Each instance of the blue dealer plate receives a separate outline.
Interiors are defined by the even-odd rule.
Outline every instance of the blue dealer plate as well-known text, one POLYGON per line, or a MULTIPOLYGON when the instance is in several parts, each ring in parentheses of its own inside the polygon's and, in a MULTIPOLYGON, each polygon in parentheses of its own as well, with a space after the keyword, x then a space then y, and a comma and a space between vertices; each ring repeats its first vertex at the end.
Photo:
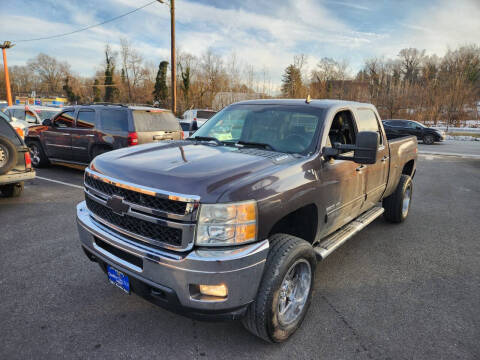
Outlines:
POLYGON ((114 268, 109 265, 107 265, 107 270, 108 278, 110 282, 124 291, 129 294, 130 292, 130 287, 129 280, 128 276, 114 268))

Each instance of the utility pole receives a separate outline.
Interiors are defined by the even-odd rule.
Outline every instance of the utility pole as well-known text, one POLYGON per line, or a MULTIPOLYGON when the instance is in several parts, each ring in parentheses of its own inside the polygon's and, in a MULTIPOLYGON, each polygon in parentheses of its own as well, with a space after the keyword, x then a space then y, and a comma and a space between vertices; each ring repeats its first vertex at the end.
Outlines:
MULTIPOLYGON (((175 44, 175 7, 174 0, 170 0, 171 26, 171 84, 172 104, 171 102, 172 111, 175 115, 176 109, 176 67, 175 44)), ((160 3, 165 4, 164 0, 156 0, 160 3)))
POLYGON ((0 48, 2 48, 3 58, 4 67, 5 79, 6 88, 7 100, 9 106, 12 106, 12 99, 10 83, 9 77, 8 66, 7 62, 6 49, 10 48, 14 46, 10 41, 5 41, 2 46, 0 44, 0 48))
POLYGON ((175 44, 175 7, 174 0, 170 0, 171 22, 171 77, 172 99, 172 111, 175 115, 176 111, 176 67, 175 44))

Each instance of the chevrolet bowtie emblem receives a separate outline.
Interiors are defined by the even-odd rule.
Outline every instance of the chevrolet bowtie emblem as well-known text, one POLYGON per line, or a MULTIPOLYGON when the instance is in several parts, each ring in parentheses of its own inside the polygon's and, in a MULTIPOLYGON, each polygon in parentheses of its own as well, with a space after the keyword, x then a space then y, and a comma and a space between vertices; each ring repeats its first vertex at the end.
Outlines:
POLYGON ((122 216, 126 213, 127 213, 129 209, 129 205, 125 204, 122 197, 115 195, 113 195, 108 199, 106 204, 114 213, 119 215, 122 216))

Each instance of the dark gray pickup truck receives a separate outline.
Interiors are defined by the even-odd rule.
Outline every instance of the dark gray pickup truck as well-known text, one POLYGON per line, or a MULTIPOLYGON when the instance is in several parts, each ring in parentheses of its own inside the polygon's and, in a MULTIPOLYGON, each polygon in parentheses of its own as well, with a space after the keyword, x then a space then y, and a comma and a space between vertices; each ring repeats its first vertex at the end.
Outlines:
POLYGON ((369 104, 342 101, 308 100, 264 100, 240 102, 227 107, 210 119, 189 139, 121 149, 96 157, 85 171, 85 200, 77 206, 78 228, 83 249, 90 260, 98 262, 108 276, 109 281, 128 293, 134 292, 159 305, 196 318, 241 319, 248 330, 267 341, 283 342, 298 328, 306 314, 312 295, 316 264, 383 213, 389 222, 402 222, 409 213, 417 155, 417 140, 413 136, 388 141, 375 107, 369 104))

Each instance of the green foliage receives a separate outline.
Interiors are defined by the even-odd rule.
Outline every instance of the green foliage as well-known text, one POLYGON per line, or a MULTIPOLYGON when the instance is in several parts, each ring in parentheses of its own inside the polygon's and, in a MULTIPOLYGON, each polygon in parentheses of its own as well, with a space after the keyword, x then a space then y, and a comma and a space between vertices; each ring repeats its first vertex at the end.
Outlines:
POLYGON ((63 89, 65 92, 68 99, 71 104, 73 104, 80 100, 80 96, 76 95, 69 84, 69 79, 68 75, 65 79, 65 84, 63 85, 63 89))
POLYGON ((289 98, 295 98, 300 97, 303 85, 300 68, 292 64, 285 69, 285 72, 282 78, 282 96, 289 98))
POLYGON ((95 79, 93 88, 94 102, 101 102, 101 92, 97 85, 99 85, 99 83, 98 79, 95 79))
POLYGON ((105 54, 106 58, 105 79, 104 83, 105 87, 105 91, 104 102, 114 102, 115 98, 117 94, 117 90, 115 86, 113 78, 115 71, 115 65, 113 60, 113 56, 107 47, 105 54))
POLYGON ((167 79, 167 75, 168 61, 162 61, 159 65, 154 88, 153 94, 154 102, 159 102, 165 107, 167 106, 168 94, 167 79))

